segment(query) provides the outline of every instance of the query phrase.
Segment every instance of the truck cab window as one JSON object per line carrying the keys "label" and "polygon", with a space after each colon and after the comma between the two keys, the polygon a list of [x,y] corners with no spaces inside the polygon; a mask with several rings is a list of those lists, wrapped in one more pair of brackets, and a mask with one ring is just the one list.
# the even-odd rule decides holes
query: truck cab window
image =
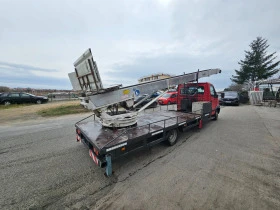
{"label": "truck cab window", "polygon": [[186,95],[193,95],[197,93],[198,94],[204,94],[204,87],[202,86],[187,86],[189,87],[185,87],[180,90],[180,94],[183,95],[181,94]]}
{"label": "truck cab window", "polygon": [[215,89],[211,84],[210,88],[210,92],[211,96],[217,95],[216,94],[216,93]]}

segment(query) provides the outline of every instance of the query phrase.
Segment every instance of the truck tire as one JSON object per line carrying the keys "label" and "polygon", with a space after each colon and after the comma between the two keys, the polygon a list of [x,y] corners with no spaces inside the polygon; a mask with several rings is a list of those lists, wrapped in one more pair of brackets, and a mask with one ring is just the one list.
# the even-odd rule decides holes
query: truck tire
{"label": "truck tire", "polygon": [[217,120],[218,118],[218,114],[217,109],[215,113],[213,116],[213,120]]}
{"label": "truck tire", "polygon": [[167,140],[166,140],[169,146],[172,146],[176,144],[179,134],[178,129],[173,129],[169,131],[168,130],[167,136]]}

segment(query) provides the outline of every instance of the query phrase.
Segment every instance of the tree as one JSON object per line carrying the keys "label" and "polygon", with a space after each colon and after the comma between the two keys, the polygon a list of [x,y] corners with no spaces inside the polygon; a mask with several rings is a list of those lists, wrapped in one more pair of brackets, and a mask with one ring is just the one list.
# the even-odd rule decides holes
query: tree
{"label": "tree", "polygon": [[240,92],[244,90],[242,89],[244,89],[242,84],[240,84],[232,83],[229,87],[224,89],[224,91],[236,91]]}
{"label": "tree", "polygon": [[0,86],[0,93],[3,92],[9,92],[10,90],[11,89],[5,86]]}
{"label": "tree", "polygon": [[29,93],[32,91],[30,87],[29,86],[26,90],[28,94]]}
{"label": "tree", "polygon": [[257,39],[255,40],[249,45],[251,49],[250,51],[245,51],[245,59],[237,63],[240,65],[240,70],[235,70],[236,74],[237,75],[232,75],[232,76],[231,80],[234,82],[238,84],[243,84],[244,82],[253,81],[257,81],[263,79],[267,79],[274,75],[278,73],[280,69],[275,68],[279,65],[280,61],[273,62],[278,57],[274,55],[276,54],[276,52],[270,53],[272,54],[267,54],[267,48],[270,46],[267,44],[267,40],[261,37],[257,37]]}

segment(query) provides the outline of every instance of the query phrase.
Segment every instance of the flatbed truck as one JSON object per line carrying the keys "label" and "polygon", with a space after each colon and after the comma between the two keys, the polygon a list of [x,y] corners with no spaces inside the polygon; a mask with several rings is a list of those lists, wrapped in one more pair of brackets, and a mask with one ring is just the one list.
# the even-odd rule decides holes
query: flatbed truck
{"label": "flatbed truck", "polygon": [[178,87],[177,110],[170,111],[166,110],[161,110],[150,113],[144,113],[138,116],[137,124],[123,128],[111,128],[105,127],[97,120],[86,121],[85,119],[80,121],[75,124],[76,130],[76,138],[78,142],[82,142],[88,147],[90,156],[97,165],[102,168],[106,168],[105,174],[108,176],[112,175],[112,160],[144,148],[148,148],[161,142],[165,141],[171,146],[175,144],[178,138],[179,133],[194,127],[202,128],[202,125],[207,121],[212,119],[217,121],[220,108],[218,100],[218,96],[213,85],[207,82],[201,83],[196,82],[196,83],[179,84]]}

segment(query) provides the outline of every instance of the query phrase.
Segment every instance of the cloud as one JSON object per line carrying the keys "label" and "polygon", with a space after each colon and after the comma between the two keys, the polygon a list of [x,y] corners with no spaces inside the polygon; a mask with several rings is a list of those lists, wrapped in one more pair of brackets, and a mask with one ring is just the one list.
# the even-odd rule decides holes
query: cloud
{"label": "cloud", "polygon": [[[20,71],[24,70],[25,71],[31,71],[35,70],[33,71],[48,72],[58,72],[58,70],[52,69],[47,69],[33,66],[21,64],[10,63],[6,62],[1,62],[0,60],[0,70],[5,70]],[[5,73],[4,71],[3,73]],[[16,73],[15,71],[14,73]]]}
{"label": "cloud", "polygon": [[67,90],[71,90],[72,88],[70,81],[66,78],[53,78],[49,77],[35,76],[34,75],[30,77],[29,76],[23,77],[5,77],[1,76],[0,81],[1,86],[4,86],[14,88],[18,87],[23,88],[27,88],[27,87],[31,88],[46,89],[52,89]]}
{"label": "cloud", "polygon": [[49,69],[32,66],[31,65],[19,64],[4,62],[0,62],[0,65],[1,77],[8,77],[6,76],[19,78],[22,77],[31,77],[36,75],[39,76],[44,76],[53,77],[53,73],[58,72],[58,70],[53,69]]}
{"label": "cloud", "polygon": [[[126,86],[136,84],[138,79],[143,76],[145,76],[157,73],[165,73],[169,74],[178,75],[185,73],[189,73],[197,71],[198,69],[203,70],[211,68],[222,68],[222,74],[212,76],[200,81],[206,81],[213,82],[217,89],[221,90],[227,87],[231,84],[230,78],[232,71],[230,68],[231,64],[221,64],[220,59],[224,60],[226,56],[222,54],[202,57],[195,57],[182,54],[178,55],[178,54],[173,55],[165,54],[152,57],[139,57],[135,59],[134,63],[126,64],[121,65],[117,64],[111,67],[114,69],[107,72],[100,70],[101,74],[110,75],[110,78],[102,78],[104,85],[118,84],[120,83]],[[204,59],[207,57],[209,59]]]}
{"label": "cloud", "polygon": [[0,62],[0,70],[1,72],[0,83],[2,86],[15,87],[22,87],[43,88],[47,88],[54,89],[54,87],[59,87],[62,89],[67,89],[71,88],[71,86],[69,80],[58,78],[52,76],[52,73],[57,72],[58,72],[58,70],[52,69],[48,69],[32,66],[31,65],[19,64],[4,62]]}
{"label": "cloud", "polygon": [[[1,1],[0,14],[0,44],[1,48],[0,57],[3,62],[0,65],[1,70],[0,81],[4,81],[4,75],[8,82],[7,71],[12,81],[15,75],[27,78],[36,77],[38,87],[45,78],[68,80],[68,73],[74,70],[73,63],[87,48],[91,48],[99,69],[104,84],[131,84],[137,82],[138,77],[160,72],[179,74],[185,71],[216,67],[222,68],[223,73],[215,78],[222,78],[220,83],[224,88],[229,85],[231,76],[238,67],[238,61],[244,58],[244,50],[248,50],[250,42],[258,36],[265,37],[270,45],[269,51],[279,51],[280,41],[278,37],[280,29],[276,22],[280,17],[278,10],[280,4],[279,0],[272,0],[268,2],[261,0],[236,1],[222,0],[205,1],[199,0],[146,0],[132,1],[120,0],[116,1],[82,0],[63,0],[59,1],[49,0]],[[31,64],[21,66],[20,63]],[[24,84],[29,80],[23,80]]]}

